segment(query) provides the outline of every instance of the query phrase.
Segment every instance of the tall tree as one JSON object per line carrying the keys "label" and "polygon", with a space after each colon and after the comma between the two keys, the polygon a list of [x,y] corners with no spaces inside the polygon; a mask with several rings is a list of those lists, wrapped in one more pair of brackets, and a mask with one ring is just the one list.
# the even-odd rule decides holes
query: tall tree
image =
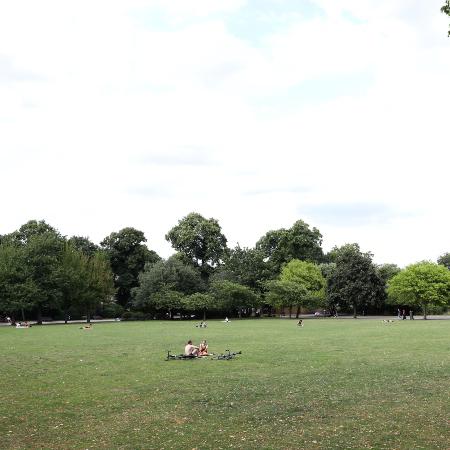
{"label": "tall tree", "polygon": [[368,305],[377,306],[382,306],[386,295],[384,282],[378,273],[375,266],[372,261],[372,253],[362,253],[357,244],[348,244],[338,249],[335,249],[335,258],[336,268],[328,280],[327,297],[331,309],[337,308],[337,306],[346,307],[350,307],[353,311],[354,316],[356,319],[358,309],[365,309]]}
{"label": "tall tree", "polygon": [[118,303],[125,307],[131,300],[131,290],[138,285],[138,276],[147,262],[155,262],[160,259],[156,253],[148,249],[145,244],[146,240],[143,232],[130,227],[122,229],[118,232],[113,232],[100,243],[101,247],[105,250],[108,256],[114,276],[114,280],[117,298]]}
{"label": "tall tree", "polygon": [[448,269],[450,270],[450,253],[445,253],[438,258],[437,263],[440,265],[444,266]]}
{"label": "tall tree", "polygon": [[80,251],[69,242],[65,246],[61,263],[61,283],[62,297],[61,306],[63,311],[65,323],[67,324],[69,317],[69,309],[80,302],[81,297],[85,294],[86,288],[86,268],[87,256]]}
{"label": "tall tree", "polygon": [[24,267],[25,285],[23,301],[32,305],[36,312],[38,324],[42,323],[42,314],[44,310],[56,309],[59,307],[61,299],[61,261],[64,249],[64,243],[56,233],[50,232],[43,232],[45,233],[31,236],[27,239],[27,243],[24,247],[24,253],[25,263]]}
{"label": "tall tree", "polygon": [[[61,260],[63,252],[65,239],[57,230],[44,221],[30,220],[17,230],[3,237],[2,242],[7,254],[10,258],[11,267],[9,272],[8,281],[10,295],[9,299],[11,306],[21,310],[22,319],[26,310],[36,312],[38,323],[42,323],[42,312],[57,309],[61,300],[61,291],[60,287],[61,277]],[[20,273],[15,273],[11,270],[20,263]]]}
{"label": "tall tree", "polygon": [[302,304],[308,293],[304,286],[296,282],[277,279],[278,280],[270,280],[265,284],[268,291],[266,298],[267,302],[271,307],[283,309],[287,307],[289,308],[289,319],[292,315],[292,308],[296,305]]}
{"label": "tall tree", "polygon": [[384,282],[387,289],[387,287],[389,282],[394,276],[398,274],[401,270],[396,264],[384,264],[376,266],[379,275]]}
{"label": "tall tree", "polygon": [[295,259],[290,261],[287,265],[283,267],[280,277],[281,281],[294,283],[301,287],[301,291],[303,291],[303,295],[298,295],[295,304],[297,307],[296,317],[298,318],[301,307],[317,307],[322,305],[325,299],[325,293],[326,281],[321,272],[320,268],[316,264]]}
{"label": "tall tree", "polygon": [[227,251],[227,241],[225,237],[221,232],[221,228],[217,220],[213,218],[207,219],[197,213],[190,213],[166,234],[166,240],[170,242],[173,248],[180,252],[184,253],[201,272],[203,279],[207,280],[212,272],[217,266],[225,255]]}
{"label": "tall tree", "polygon": [[80,304],[86,313],[87,321],[89,324],[92,314],[99,305],[103,303],[109,303],[113,301],[113,295],[115,291],[112,273],[108,258],[103,252],[97,251],[94,255],[88,258],[84,254],[85,262],[85,266],[84,270],[86,275],[86,288],[83,294],[79,299]]}
{"label": "tall tree", "polygon": [[403,270],[391,279],[388,290],[389,298],[393,303],[421,307],[426,320],[427,317],[427,311],[430,305],[440,306],[444,306],[449,303],[450,295],[450,271],[443,266],[430,262],[425,261],[410,265]]}
{"label": "tall tree", "polygon": [[256,248],[262,251],[264,255],[273,266],[275,271],[279,273],[283,265],[293,259],[321,263],[324,255],[321,247],[322,241],[322,236],[319,230],[315,227],[311,229],[304,221],[298,219],[291,228],[270,231],[257,241]]}
{"label": "tall tree", "polygon": [[31,298],[25,294],[26,284],[24,269],[25,262],[24,249],[20,246],[4,243],[0,244],[0,311],[5,312],[14,317],[20,312],[22,320],[25,320],[25,312],[31,308]]}
{"label": "tall tree", "polygon": [[247,286],[253,290],[262,292],[264,289],[264,283],[268,280],[277,276],[271,270],[271,266],[266,262],[262,251],[254,248],[242,248],[238,245],[233,249],[224,257],[224,263],[221,269],[223,273],[221,278]]}
{"label": "tall tree", "polygon": [[166,261],[161,260],[153,264],[148,263],[145,267],[144,271],[139,275],[139,286],[133,289],[133,304],[134,308],[147,312],[155,312],[153,311],[164,309],[165,305],[171,305],[172,310],[175,302],[168,299],[174,299],[176,296],[172,293],[177,292],[182,296],[204,291],[204,284],[198,271],[190,265],[184,262],[176,254]]}

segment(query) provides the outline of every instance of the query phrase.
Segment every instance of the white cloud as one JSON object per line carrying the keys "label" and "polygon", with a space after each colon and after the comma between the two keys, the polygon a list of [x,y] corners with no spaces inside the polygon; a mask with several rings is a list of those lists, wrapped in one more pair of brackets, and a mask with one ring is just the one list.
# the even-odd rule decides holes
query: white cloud
{"label": "white cloud", "polygon": [[[326,247],[356,241],[365,249],[374,251],[377,261],[403,264],[449,252],[447,196],[447,112],[450,96],[447,88],[450,71],[446,20],[439,15],[439,3],[425,6],[401,0],[391,1],[357,0],[317,0],[326,16],[288,21],[283,29],[271,30],[255,45],[232,34],[227,21],[230,16],[238,17],[245,1],[162,2],[137,0],[132,2],[80,2],[70,5],[60,2],[5,2],[0,5],[0,66],[5,76],[0,78],[0,135],[2,210],[0,233],[10,232],[31,218],[44,218],[64,233],[89,235],[96,241],[126,225],[145,230],[151,247],[167,256],[171,251],[163,236],[183,216],[193,210],[219,219],[231,244],[251,245],[269,229],[289,226],[300,217],[322,230]],[[317,212],[322,205],[384,205],[390,214],[383,223],[333,224],[331,210],[323,224]],[[357,79],[360,74],[370,74],[370,83],[362,92],[340,91],[338,82],[329,98],[312,91],[308,102],[295,98],[295,90],[309,80]],[[163,12],[164,23],[153,24]],[[280,99],[276,106],[265,99]],[[344,10],[356,18],[348,21]],[[282,98],[293,98],[287,107]]]}

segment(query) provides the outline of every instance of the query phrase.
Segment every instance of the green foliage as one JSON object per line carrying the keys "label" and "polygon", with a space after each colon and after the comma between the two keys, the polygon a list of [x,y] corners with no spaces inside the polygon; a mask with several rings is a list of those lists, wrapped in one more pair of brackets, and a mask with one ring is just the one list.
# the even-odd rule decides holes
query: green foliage
{"label": "green foliage", "polygon": [[317,228],[310,229],[308,224],[301,220],[297,220],[291,228],[270,231],[263,236],[256,244],[256,248],[263,253],[264,258],[267,258],[276,273],[279,273],[283,265],[293,259],[315,262],[321,262],[323,258],[323,252],[321,247],[322,241],[322,236]]}
{"label": "green foliage", "polygon": [[339,307],[352,309],[355,317],[358,309],[365,309],[370,305],[372,306],[381,307],[385,299],[385,285],[376,268],[372,261],[372,254],[368,253],[361,253],[358,244],[347,244],[340,248],[333,249],[333,258],[336,264],[336,269],[328,280],[327,297],[330,307],[333,310]]}
{"label": "green foliage", "polygon": [[101,311],[101,313],[102,317],[107,318],[117,318],[121,317],[124,312],[124,308],[120,305],[116,303],[111,303],[107,302],[103,307]]}
{"label": "green foliage", "polygon": [[25,283],[23,291],[23,301],[31,306],[37,313],[38,322],[41,322],[42,311],[59,307],[62,298],[61,293],[61,261],[64,249],[64,243],[58,234],[50,231],[31,235],[26,240],[26,244],[24,247],[24,267],[23,267]]}
{"label": "green foliage", "polygon": [[5,311],[13,315],[20,311],[22,315],[22,319],[25,319],[25,311],[32,309],[32,292],[34,287],[31,283],[27,283],[26,277],[23,269],[25,264],[25,253],[23,248],[16,245],[7,244],[5,240],[0,246],[0,311]]}
{"label": "green foliage", "polygon": [[325,298],[325,293],[326,281],[321,272],[320,267],[313,263],[295,259],[290,261],[287,265],[283,267],[280,277],[281,281],[296,283],[297,285],[301,286],[305,293],[304,297],[299,297],[297,302],[295,304],[298,306],[316,307],[322,305]]}
{"label": "green foliage", "polygon": [[[442,6],[441,11],[442,12],[450,16],[450,0],[446,0],[445,4]],[[449,30],[448,35],[450,38],[450,32]]]}
{"label": "green foliage", "polygon": [[388,290],[389,298],[391,303],[422,307],[425,318],[430,305],[439,306],[443,306],[449,303],[450,299],[450,271],[443,266],[430,262],[425,261],[410,265],[403,270],[391,279]]}
{"label": "green foliage", "polygon": [[[204,284],[198,271],[193,267],[185,263],[176,255],[166,260],[161,260],[153,264],[147,264],[144,270],[139,276],[139,286],[133,289],[133,308],[149,312],[164,309],[167,305],[171,305],[169,309],[174,308],[176,303],[181,308],[180,298],[184,295],[189,295],[199,292],[204,291]],[[178,292],[181,296],[179,299],[173,292]],[[170,297],[177,298],[173,301],[168,299]]]}
{"label": "green foliage", "polygon": [[211,284],[210,293],[214,298],[219,309],[226,310],[231,312],[237,310],[240,316],[242,309],[254,307],[258,304],[258,296],[249,288],[240,284],[229,281],[215,281]]}
{"label": "green foliage", "polygon": [[88,256],[93,256],[95,252],[99,251],[99,247],[95,244],[88,239],[90,238],[78,236],[72,236],[68,241],[68,243],[74,247],[76,249]]}
{"label": "green foliage", "polygon": [[450,253],[445,253],[438,258],[437,263],[445,267],[450,270]]}
{"label": "green foliage", "polygon": [[123,306],[127,305],[131,299],[131,290],[138,285],[138,276],[147,262],[155,262],[160,259],[156,253],[151,251],[142,243],[147,242],[143,232],[130,227],[122,229],[118,232],[114,232],[104,239],[100,244],[107,254],[115,277],[114,281],[117,292],[117,302]]}
{"label": "green foliage", "polygon": [[90,257],[70,244],[66,244],[65,250],[62,261],[61,279],[62,281],[61,286],[63,294],[63,302],[66,318],[68,313],[69,308],[75,306],[79,308],[86,314],[88,322],[98,306],[105,304],[112,303],[112,297],[115,291],[114,289],[113,276],[107,256],[102,251],[97,251]]}
{"label": "green foliage", "polygon": [[336,263],[332,262],[329,262],[325,263],[321,263],[319,266],[320,269],[323,276],[326,280],[330,279],[336,269]]}
{"label": "green foliage", "polygon": [[227,251],[227,240],[221,231],[221,227],[215,218],[206,219],[198,213],[190,213],[166,234],[166,240],[170,242],[173,248],[187,256],[196,266],[200,268],[203,278],[207,279],[213,270],[221,261]]}
{"label": "green foliage", "polygon": [[58,238],[63,239],[59,232],[54,228],[42,220],[43,221],[30,220],[25,224],[20,227],[19,230],[15,231],[9,235],[5,236],[5,239],[12,243],[26,245],[33,237],[51,234]]}
{"label": "green foliage", "polygon": [[266,287],[268,291],[266,298],[267,303],[275,308],[282,308],[287,307],[291,308],[296,305],[300,306],[304,303],[306,298],[308,298],[308,292],[303,285],[293,281],[271,280],[266,283]]}
{"label": "green foliage", "polygon": [[395,264],[383,264],[377,266],[377,271],[380,277],[384,282],[387,287],[389,281],[402,270]]}
{"label": "green foliage", "polygon": [[172,314],[175,309],[183,309],[183,304],[184,294],[178,291],[173,290],[165,288],[155,292],[152,296],[152,305],[154,309],[161,311],[168,311],[170,319],[172,316]]}
{"label": "green foliage", "polygon": [[206,311],[210,311],[217,308],[217,304],[213,296],[207,293],[194,293],[194,294],[187,296],[183,298],[183,309],[188,311],[199,312],[203,312],[203,320],[206,320]]}
{"label": "green foliage", "polygon": [[87,259],[85,267],[86,281],[86,288],[83,296],[79,298],[79,302],[84,308],[86,312],[88,320],[99,304],[104,303],[113,302],[113,295],[115,291],[113,280],[113,274],[110,267],[108,258],[103,252],[97,251],[92,257]]}
{"label": "green foliage", "polygon": [[230,250],[224,259],[224,263],[220,270],[217,279],[232,281],[246,286],[256,291],[260,292],[264,291],[264,285],[266,281],[277,276],[271,270],[271,265],[266,262],[262,251],[258,249],[241,248],[238,244],[234,249]]}

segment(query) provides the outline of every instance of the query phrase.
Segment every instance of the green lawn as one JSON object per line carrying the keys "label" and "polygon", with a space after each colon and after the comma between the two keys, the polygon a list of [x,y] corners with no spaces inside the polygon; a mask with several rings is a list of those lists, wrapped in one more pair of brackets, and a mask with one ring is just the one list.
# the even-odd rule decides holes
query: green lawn
{"label": "green lawn", "polygon": [[[228,324],[211,320],[206,330],[195,328],[193,322],[152,322],[95,324],[91,331],[81,330],[79,325],[58,325],[19,330],[8,327],[0,327],[0,351],[1,359],[0,448],[85,449],[219,449],[223,448],[262,449],[450,449],[450,321],[402,321],[387,325],[378,320],[323,319],[306,321],[302,329],[292,320],[266,319],[234,321]],[[210,351],[242,350],[242,356],[230,361],[199,360],[189,361],[164,361],[167,348],[179,354],[188,338],[198,342],[203,337],[209,341]]]}

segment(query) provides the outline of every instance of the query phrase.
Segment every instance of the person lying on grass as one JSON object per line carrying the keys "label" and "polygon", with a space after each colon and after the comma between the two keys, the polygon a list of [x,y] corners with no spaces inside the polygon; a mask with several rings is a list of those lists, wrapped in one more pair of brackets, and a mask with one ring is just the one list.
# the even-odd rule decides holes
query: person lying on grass
{"label": "person lying on grass", "polygon": [[199,348],[200,347],[195,346],[192,344],[192,340],[189,340],[186,345],[185,347],[184,354],[187,356],[198,356]]}

